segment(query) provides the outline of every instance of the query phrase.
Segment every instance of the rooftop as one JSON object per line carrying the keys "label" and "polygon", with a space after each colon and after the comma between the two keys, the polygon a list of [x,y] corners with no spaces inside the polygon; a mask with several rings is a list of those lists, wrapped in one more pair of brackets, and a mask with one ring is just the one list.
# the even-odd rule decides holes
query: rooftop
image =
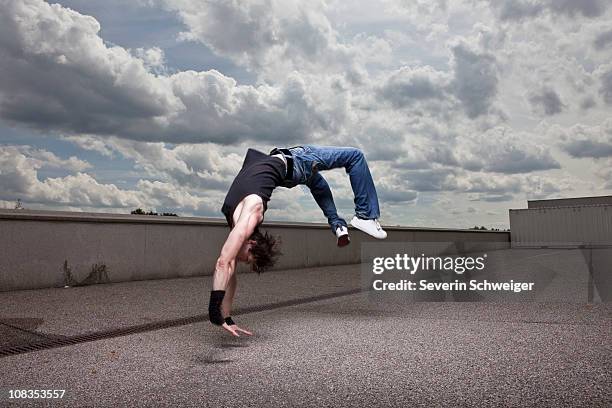
{"label": "rooftop", "polygon": [[[384,406],[417,403],[421,406],[487,406],[496,405],[603,406],[611,400],[608,340],[612,326],[610,303],[512,302],[413,302],[397,296],[373,297],[361,288],[359,264],[240,275],[234,315],[237,323],[255,332],[253,337],[233,338],[207,321],[206,311],[211,277],[201,277],[116,283],[82,287],[0,292],[0,359],[3,368],[0,374],[5,399],[8,389],[66,389],[62,406],[135,406],[156,405],[179,406]],[[530,250],[541,258],[559,259],[551,250]],[[508,259],[525,252],[511,250]],[[18,348],[27,344],[41,346]]]}

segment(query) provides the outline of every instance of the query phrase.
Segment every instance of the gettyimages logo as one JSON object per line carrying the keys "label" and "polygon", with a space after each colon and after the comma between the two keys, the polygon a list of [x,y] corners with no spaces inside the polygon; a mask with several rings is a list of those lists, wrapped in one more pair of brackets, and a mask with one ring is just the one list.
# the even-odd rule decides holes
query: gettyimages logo
{"label": "gettyimages logo", "polygon": [[[419,300],[436,300],[442,296],[446,296],[445,291],[452,291],[456,297],[460,293],[477,292],[481,295],[486,292],[510,292],[515,293],[532,291],[534,287],[534,282],[523,282],[512,279],[508,280],[497,281],[494,274],[494,280],[483,279],[478,272],[484,272],[488,256],[485,252],[479,256],[427,256],[423,253],[419,256],[397,253],[393,256],[383,257],[372,257],[372,264],[371,271],[377,278],[373,280],[371,274],[366,283],[375,291],[397,291],[426,293]],[[467,300],[470,294],[460,297],[463,301]],[[408,276],[398,278],[398,274],[407,274]],[[454,279],[451,275],[457,275]],[[482,299],[471,297],[477,300]]]}
{"label": "gettyimages logo", "polygon": [[393,257],[377,257],[373,258],[372,273],[379,275],[387,271],[404,271],[408,272],[412,275],[419,271],[452,271],[460,275],[467,271],[482,271],[485,267],[485,262],[487,255],[486,253],[481,256],[475,257],[470,256],[458,257],[425,256],[425,254],[415,257],[404,254],[397,254]]}

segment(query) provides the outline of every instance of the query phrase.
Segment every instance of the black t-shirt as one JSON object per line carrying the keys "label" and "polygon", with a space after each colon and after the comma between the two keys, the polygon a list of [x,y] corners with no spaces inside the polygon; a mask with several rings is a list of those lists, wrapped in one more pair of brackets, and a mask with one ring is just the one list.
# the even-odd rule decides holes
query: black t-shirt
{"label": "black t-shirt", "polygon": [[221,210],[225,216],[229,226],[233,228],[233,214],[237,206],[244,197],[251,194],[257,194],[263,199],[264,211],[267,210],[267,203],[270,199],[272,193],[275,188],[283,183],[285,177],[286,171],[283,161],[276,157],[270,156],[254,149],[248,149],[247,153],[240,171],[234,180],[226,196]]}

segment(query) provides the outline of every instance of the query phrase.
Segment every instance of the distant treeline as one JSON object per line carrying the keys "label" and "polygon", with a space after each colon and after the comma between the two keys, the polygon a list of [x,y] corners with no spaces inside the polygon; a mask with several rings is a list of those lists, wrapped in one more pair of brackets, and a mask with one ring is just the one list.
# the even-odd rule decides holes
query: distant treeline
{"label": "distant treeline", "polygon": [[175,213],[164,212],[160,214],[156,212],[151,211],[147,212],[140,208],[138,208],[132,211],[131,210],[131,214],[138,215],[144,215],[163,216],[179,216]]}
{"label": "distant treeline", "polygon": [[475,226],[468,229],[475,230],[481,230],[498,231],[510,231],[510,229],[501,230],[498,228],[490,228],[490,229],[485,227],[485,226]]}

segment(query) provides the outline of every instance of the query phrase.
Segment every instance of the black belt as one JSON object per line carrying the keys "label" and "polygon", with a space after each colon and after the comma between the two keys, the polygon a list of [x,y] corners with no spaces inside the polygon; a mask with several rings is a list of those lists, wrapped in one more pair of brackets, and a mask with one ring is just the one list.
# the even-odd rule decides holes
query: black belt
{"label": "black belt", "polygon": [[291,181],[293,178],[293,158],[291,153],[289,149],[281,148],[275,148],[268,154],[271,155],[281,154],[285,157],[286,161],[286,180]]}

